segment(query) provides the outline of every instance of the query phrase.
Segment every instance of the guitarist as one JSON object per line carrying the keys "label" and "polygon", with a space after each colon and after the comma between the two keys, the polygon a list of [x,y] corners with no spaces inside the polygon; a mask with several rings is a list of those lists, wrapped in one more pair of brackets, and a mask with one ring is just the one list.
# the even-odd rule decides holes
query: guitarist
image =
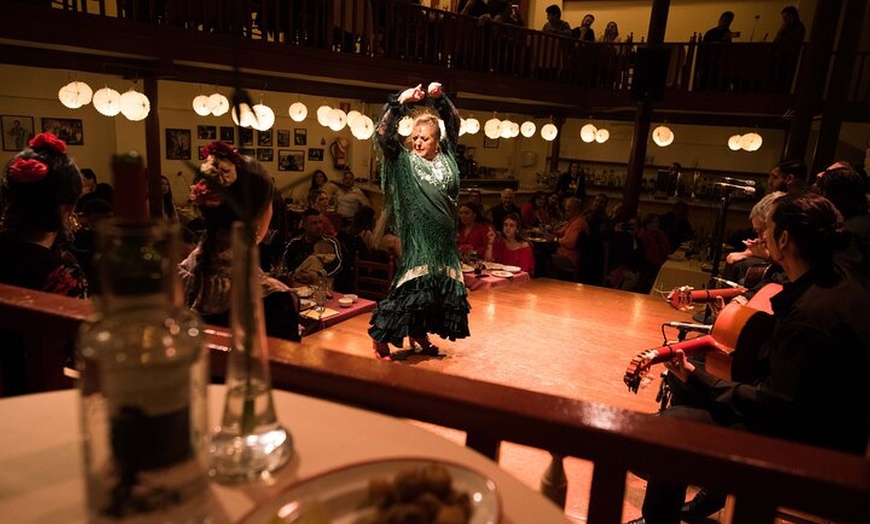
{"label": "guitarist", "polygon": [[[682,352],[665,366],[701,400],[696,406],[675,406],[663,411],[662,416],[726,426],[863,455],[870,435],[870,391],[865,386],[864,372],[870,365],[870,325],[865,318],[870,304],[870,286],[864,276],[834,264],[833,254],[845,241],[841,217],[831,202],[816,194],[808,193],[803,195],[786,195],[775,202],[762,237],[772,260],[783,268],[790,282],[771,300],[775,324],[770,340],[763,346],[764,372],[758,384],[724,381],[713,377],[688,362]],[[631,524],[678,524],[687,486],[654,478],[649,480],[643,506],[643,516]],[[831,406],[848,401],[852,415],[844,418]]]}

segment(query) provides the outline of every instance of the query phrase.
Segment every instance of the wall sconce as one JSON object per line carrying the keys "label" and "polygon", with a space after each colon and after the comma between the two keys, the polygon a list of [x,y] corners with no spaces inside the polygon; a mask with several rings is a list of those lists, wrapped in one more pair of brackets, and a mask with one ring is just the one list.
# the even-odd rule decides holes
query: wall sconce
{"label": "wall sconce", "polygon": [[580,137],[582,141],[586,143],[590,143],[595,141],[598,130],[594,125],[590,123],[583,126],[580,131]]}
{"label": "wall sconce", "polygon": [[60,88],[58,92],[58,100],[66,107],[72,109],[76,109],[88,104],[92,101],[93,91],[85,82],[73,81]]}
{"label": "wall sconce", "polygon": [[533,137],[537,129],[535,123],[531,121],[524,121],[520,128],[520,131],[523,136],[527,138]]}
{"label": "wall sconce", "polygon": [[674,140],[674,134],[671,129],[666,126],[659,126],[654,129],[652,135],[653,140],[655,144],[661,147],[666,147],[670,145]]}
{"label": "wall sconce", "polygon": [[105,116],[112,117],[116,116],[121,111],[120,104],[121,95],[116,91],[105,86],[104,88],[97,90],[93,95],[92,101],[95,108],[99,113]]}
{"label": "wall sconce", "polygon": [[119,104],[121,113],[127,118],[132,121],[140,121],[146,118],[150,112],[150,101],[145,94],[131,89],[120,96],[120,100]]}
{"label": "wall sconce", "polygon": [[549,123],[542,126],[541,131],[541,136],[544,140],[548,141],[552,141],[556,138],[558,134],[558,130],[554,124]]}
{"label": "wall sconce", "polygon": [[300,101],[297,101],[290,105],[288,111],[290,117],[293,121],[298,122],[304,121],[308,114],[308,110],[306,105]]}

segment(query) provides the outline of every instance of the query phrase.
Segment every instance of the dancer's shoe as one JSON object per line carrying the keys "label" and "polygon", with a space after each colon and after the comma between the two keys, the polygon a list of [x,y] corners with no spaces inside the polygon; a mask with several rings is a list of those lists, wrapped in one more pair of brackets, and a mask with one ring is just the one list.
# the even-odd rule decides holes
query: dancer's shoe
{"label": "dancer's shoe", "polygon": [[419,338],[409,337],[412,347],[417,346],[420,348],[419,353],[423,355],[430,356],[438,356],[440,353],[440,349],[432,343],[428,338],[428,336],[424,336],[423,338]]}
{"label": "dancer's shoe", "polygon": [[388,343],[380,342],[373,340],[373,347],[377,358],[387,360],[391,360],[391,354]]}

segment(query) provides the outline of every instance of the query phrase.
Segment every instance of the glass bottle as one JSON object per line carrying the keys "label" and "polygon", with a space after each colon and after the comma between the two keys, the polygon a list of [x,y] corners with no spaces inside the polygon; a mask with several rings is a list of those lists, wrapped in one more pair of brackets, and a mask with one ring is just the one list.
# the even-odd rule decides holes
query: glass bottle
{"label": "glass bottle", "polygon": [[252,229],[238,222],[233,225],[232,236],[231,335],[231,348],[227,356],[225,379],[226,385],[226,400],[220,428],[213,434],[210,448],[211,460],[210,475],[219,482],[232,483],[253,480],[286,464],[293,455],[292,435],[278,421],[273,404],[261,286],[260,282],[258,249]]}
{"label": "glass bottle", "polygon": [[88,520],[92,523],[199,523],[208,521],[210,502],[207,471],[208,449],[207,396],[208,362],[200,317],[182,305],[177,270],[179,235],[178,224],[104,222],[97,227],[97,265],[101,290],[95,301],[96,321],[82,329],[78,343]]}

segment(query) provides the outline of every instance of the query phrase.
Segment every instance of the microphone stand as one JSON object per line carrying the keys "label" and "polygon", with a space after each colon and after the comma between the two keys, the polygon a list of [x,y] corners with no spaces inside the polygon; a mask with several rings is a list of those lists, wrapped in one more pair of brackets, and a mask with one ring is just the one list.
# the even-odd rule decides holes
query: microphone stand
{"label": "microphone stand", "polygon": [[[725,186],[721,186],[722,194],[720,201],[719,211],[712,239],[714,243],[711,250],[711,261],[712,267],[708,289],[714,287],[718,277],[722,252],[722,245],[724,240],[725,226],[727,218],[727,212],[730,205],[733,187]],[[708,303],[705,308],[703,324],[707,324],[711,323],[712,311],[711,305]]]}

